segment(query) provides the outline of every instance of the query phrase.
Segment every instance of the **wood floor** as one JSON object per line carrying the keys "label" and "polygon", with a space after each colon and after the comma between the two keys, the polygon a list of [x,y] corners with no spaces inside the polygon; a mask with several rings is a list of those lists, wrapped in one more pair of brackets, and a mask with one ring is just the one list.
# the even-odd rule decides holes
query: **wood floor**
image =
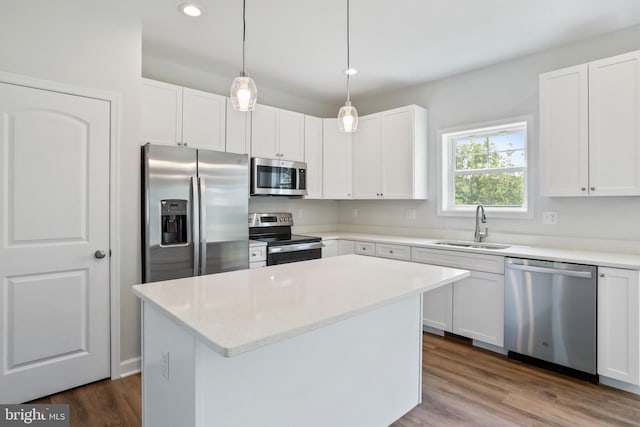
{"label": "wood floor", "polygon": [[[598,386],[549,372],[513,361],[499,355],[472,347],[467,342],[425,334],[423,352],[423,403],[395,423],[392,427],[447,426],[629,426],[640,426],[640,396],[613,389],[602,385]],[[32,403],[69,403],[71,407],[71,427],[141,426],[140,374],[116,381],[105,380],[39,400]]]}

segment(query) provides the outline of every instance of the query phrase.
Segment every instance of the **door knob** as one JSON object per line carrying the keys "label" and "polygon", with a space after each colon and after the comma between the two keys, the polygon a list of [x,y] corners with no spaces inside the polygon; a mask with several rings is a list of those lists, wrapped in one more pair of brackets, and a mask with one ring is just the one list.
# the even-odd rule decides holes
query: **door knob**
{"label": "door knob", "polygon": [[94,254],[95,258],[100,259],[105,258],[106,254],[105,251],[98,249],[100,250],[96,250]]}

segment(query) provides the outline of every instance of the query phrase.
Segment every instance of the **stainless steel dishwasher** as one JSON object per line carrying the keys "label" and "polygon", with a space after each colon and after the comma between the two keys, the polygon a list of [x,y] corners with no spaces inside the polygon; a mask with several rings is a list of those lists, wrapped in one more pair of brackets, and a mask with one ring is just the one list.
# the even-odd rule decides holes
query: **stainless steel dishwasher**
{"label": "stainless steel dishwasher", "polygon": [[597,267],[593,266],[546,261],[511,258],[505,258],[505,320],[504,341],[509,357],[531,363],[566,372],[592,382],[598,382],[597,371],[596,321],[597,305]]}

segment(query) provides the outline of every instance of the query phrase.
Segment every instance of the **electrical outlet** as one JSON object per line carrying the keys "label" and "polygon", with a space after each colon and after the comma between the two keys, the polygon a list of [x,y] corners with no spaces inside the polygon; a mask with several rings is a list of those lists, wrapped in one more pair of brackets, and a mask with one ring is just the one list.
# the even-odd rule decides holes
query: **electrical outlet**
{"label": "electrical outlet", "polygon": [[406,210],[406,218],[409,220],[416,220],[416,212],[415,208],[410,208]]}
{"label": "electrical outlet", "polygon": [[547,211],[543,212],[542,219],[543,224],[548,225],[556,225],[558,222],[558,212]]}
{"label": "electrical outlet", "polygon": [[298,208],[298,219],[302,219],[304,216],[304,209],[300,208],[299,210]]}
{"label": "electrical outlet", "polygon": [[359,216],[358,215],[358,210],[357,208],[353,208],[352,212],[352,216],[355,217]]}
{"label": "electrical outlet", "polygon": [[165,379],[169,380],[170,372],[170,353],[168,352],[162,352],[161,357],[161,374]]}

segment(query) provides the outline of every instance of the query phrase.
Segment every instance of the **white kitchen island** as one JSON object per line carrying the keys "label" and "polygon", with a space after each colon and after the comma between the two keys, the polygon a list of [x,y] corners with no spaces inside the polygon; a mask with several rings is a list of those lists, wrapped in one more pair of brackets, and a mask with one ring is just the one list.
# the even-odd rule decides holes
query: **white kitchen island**
{"label": "white kitchen island", "polygon": [[142,336],[143,422],[146,427],[176,426],[239,427],[387,426],[421,402],[422,322],[421,293],[469,276],[467,271],[421,264],[354,255],[345,256],[133,286],[134,293],[142,300]]}

